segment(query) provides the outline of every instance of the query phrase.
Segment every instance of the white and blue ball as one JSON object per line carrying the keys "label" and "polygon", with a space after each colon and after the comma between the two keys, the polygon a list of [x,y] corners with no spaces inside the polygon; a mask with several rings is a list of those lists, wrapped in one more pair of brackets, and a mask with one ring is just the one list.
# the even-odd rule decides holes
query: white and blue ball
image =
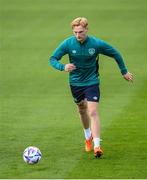
{"label": "white and blue ball", "polygon": [[29,146],[31,147],[27,147],[24,151],[23,154],[23,158],[26,163],[29,164],[35,164],[39,162],[41,158],[42,155],[40,150],[39,149],[39,148],[33,146]]}

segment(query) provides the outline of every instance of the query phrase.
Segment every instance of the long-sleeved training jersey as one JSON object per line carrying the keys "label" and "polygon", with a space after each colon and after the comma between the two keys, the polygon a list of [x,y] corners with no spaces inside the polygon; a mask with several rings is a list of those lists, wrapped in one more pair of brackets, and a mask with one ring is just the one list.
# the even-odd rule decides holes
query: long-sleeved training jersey
{"label": "long-sleeved training jersey", "polygon": [[61,58],[66,54],[68,54],[69,58],[69,62],[74,64],[76,67],[76,69],[69,73],[69,81],[70,85],[77,86],[86,86],[95,84],[99,84],[99,75],[98,71],[99,67],[98,64],[98,60],[99,54],[107,55],[108,56],[114,58],[117,63],[122,74],[126,74],[127,73],[127,69],[125,65],[122,57],[118,51],[110,45],[105,42],[104,41],[92,36],[87,36],[86,40],[82,43],[77,40],[75,36],[72,36],[67,39],[64,40],[55,50],[50,58],[50,64],[55,68],[61,71],[63,71],[65,67],[65,65],[60,62]]}

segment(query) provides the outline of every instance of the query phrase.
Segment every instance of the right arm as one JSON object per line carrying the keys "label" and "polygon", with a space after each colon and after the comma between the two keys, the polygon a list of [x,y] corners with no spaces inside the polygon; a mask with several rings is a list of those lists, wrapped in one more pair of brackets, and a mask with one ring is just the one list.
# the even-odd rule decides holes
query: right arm
{"label": "right arm", "polygon": [[67,44],[66,40],[62,42],[55,50],[49,60],[51,66],[58,70],[63,71],[65,69],[65,65],[60,62],[61,58],[66,54],[68,53],[67,48]]}
{"label": "right arm", "polygon": [[55,50],[50,58],[50,65],[56,69],[62,71],[70,72],[75,69],[75,68],[74,64],[72,64],[70,63],[65,65],[60,62],[61,58],[66,54],[68,53],[67,46],[67,42],[66,40],[62,42]]}

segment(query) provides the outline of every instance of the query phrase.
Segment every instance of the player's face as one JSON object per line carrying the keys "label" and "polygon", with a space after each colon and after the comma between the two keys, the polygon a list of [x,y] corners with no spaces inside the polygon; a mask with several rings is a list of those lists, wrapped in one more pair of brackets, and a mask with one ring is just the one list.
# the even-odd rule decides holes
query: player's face
{"label": "player's face", "polygon": [[82,42],[86,39],[87,35],[87,33],[88,29],[83,27],[80,25],[81,26],[76,26],[73,28],[73,32],[78,41]]}

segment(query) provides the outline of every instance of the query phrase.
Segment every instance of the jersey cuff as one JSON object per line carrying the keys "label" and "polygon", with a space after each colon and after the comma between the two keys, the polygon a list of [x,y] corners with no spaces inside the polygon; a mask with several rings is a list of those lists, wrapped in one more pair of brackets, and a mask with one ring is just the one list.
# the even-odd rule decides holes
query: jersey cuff
{"label": "jersey cuff", "polygon": [[125,68],[123,69],[121,69],[121,74],[123,75],[127,73],[129,71]]}

